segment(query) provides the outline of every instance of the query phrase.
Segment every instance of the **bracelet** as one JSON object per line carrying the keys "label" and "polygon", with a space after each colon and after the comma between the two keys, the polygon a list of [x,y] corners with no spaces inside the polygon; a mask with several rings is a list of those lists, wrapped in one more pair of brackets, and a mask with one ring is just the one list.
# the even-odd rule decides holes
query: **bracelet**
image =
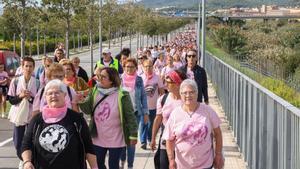
{"label": "bracelet", "polygon": [[222,152],[215,152],[215,154],[222,154]]}
{"label": "bracelet", "polygon": [[31,160],[27,160],[23,162],[23,167],[24,167],[26,163],[31,162]]}

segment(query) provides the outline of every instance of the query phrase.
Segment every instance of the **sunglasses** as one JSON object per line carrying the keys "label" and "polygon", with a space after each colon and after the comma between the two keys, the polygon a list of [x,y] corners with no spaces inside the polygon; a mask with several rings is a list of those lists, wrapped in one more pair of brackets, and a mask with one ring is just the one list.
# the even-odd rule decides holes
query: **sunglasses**
{"label": "sunglasses", "polygon": [[196,58],[196,55],[187,55],[188,58]]}

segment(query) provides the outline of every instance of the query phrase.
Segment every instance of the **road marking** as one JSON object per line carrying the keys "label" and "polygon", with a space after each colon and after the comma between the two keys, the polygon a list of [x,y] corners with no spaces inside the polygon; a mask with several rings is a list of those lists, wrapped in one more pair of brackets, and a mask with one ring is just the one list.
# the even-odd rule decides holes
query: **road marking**
{"label": "road marking", "polygon": [[12,136],[11,138],[8,139],[0,143],[0,147],[4,146],[5,145],[13,140]]}

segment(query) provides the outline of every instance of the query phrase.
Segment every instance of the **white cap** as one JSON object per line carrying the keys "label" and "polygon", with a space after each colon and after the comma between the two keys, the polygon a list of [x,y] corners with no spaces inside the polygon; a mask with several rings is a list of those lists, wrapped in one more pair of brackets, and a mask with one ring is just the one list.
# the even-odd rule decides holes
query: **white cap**
{"label": "white cap", "polygon": [[109,48],[104,48],[102,51],[102,53],[111,54],[111,52]]}

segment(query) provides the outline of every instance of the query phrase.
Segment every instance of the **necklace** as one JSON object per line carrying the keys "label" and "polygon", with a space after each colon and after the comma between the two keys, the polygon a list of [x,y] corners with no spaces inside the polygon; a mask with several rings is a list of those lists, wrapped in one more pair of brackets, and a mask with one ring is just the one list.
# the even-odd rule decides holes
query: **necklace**
{"label": "necklace", "polygon": [[197,104],[196,108],[192,111],[191,112],[187,111],[185,107],[183,107],[183,111],[184,109],[185,111],[190,118],[192,118],[193,114],[195,113],[199,106],[199,104]]}

